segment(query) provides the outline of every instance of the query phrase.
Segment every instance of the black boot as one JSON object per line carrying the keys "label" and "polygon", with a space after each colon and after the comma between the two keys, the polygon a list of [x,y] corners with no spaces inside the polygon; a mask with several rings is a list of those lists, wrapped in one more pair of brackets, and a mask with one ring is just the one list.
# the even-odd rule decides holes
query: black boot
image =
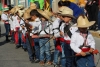
{"label": "black boot", "polygon": [[9,41],[7,34],[6,36],[6,42],[10,42],[10,39]]}

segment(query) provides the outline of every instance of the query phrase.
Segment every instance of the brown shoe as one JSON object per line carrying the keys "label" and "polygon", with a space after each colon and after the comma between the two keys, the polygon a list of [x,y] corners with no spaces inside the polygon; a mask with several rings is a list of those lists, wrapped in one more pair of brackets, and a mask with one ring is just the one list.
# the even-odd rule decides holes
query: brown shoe
{"label": "brown shoe", "polygon": [[52,65],[52,63],[53,62],[49,61],[45,64]]}
{"label": "brown shoe", "polygon": [[40,61],[40,65],[44,65],[44,61]]}

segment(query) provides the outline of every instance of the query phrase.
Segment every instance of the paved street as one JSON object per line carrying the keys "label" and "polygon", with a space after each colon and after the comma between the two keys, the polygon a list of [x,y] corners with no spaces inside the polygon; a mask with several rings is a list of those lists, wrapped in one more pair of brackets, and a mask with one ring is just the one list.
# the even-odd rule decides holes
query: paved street
{"label": "paved street", "polygon": [[[0,38],[0,67],[42,67],[38,64],[40,63],[32,63],[29,61],[28,54],[27,52],[23,52],[25,51],[21,49],[23,48],[15,49],[15,45],[10,43],[6,43],[5,40],[4,33],[5,31],[3,23],[1,23],[1,27],[2,31],[1,29],[2,35]],[[95,38],[96,42],[96,48],[99,49],[100,52],[100,39],[99,38]],[[98,55],[95,55],[95,60],[96,64],[99,57]],[[44,65],[46,66],[44,67],[53,67],[53,65],[51,66]],[[97,67],[100,67],[100,65],[99,63]]]}

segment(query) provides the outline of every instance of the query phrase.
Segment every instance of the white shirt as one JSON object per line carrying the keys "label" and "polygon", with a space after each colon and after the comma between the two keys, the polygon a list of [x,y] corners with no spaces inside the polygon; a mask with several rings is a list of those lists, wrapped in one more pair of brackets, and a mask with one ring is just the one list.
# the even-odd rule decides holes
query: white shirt
{"label": "white shirt", "polygon": [[14,30],[15,31],[17,30],[15,28],[18,27],[20,28],[20,24],[18,18],[18,16],[12,16],[14,25]]}
{"label": "white shirt", "polygon": [[25,24],[23,20],[21,18],[20,23],[20,30],[22,30],[22,26],[21,28],[22,25],[25,26]]}
{"label": "white shirt", "polygon": [[32,33],[34,34],[39,32],[39,26],[41,23],[40,19],[38,17],[37,20],[36,18],[34,22],[29,22],[30,26],[31,24],[33,28]]}
{"label": "white shirt", "polygon": [[1,16],[1,19],[6,21],[7,20],[9,19],[7,15],[3,13]]}
{"label": "white shirt", "polygon": [[13,19],[11,19],[12,17],[11,15],[9,19],[10,29],[13,30],[14,30],[14,26]]}
{"label": "white shirt", "polygon": [[[60,33],[58,27],[59,29],[60,20],[61,22],[60,18],[56,18],[56,20],[52,23],[53,27],[54,36],[56,37],[60,37]],[[60,27],[60,31],[61,29],[62,28],[64,24],[62,23]]]}
{"label": "white shirt", "polygon": [[[72,35],[71,40],[70,47],[71,45],[72,50],[74,50],[74,52],[79,53],[81,52],[81,49],[79,47],[83,45],[84,41],[84,37],[83,39],[82,34],[81,36],[79,31],[77,32],[76,32]],[[89,46],[94,49],[95,49],[95,42],[93,37],[90,32],[88,32],[87,41],[86,42],[87,46]]]}
{"label": "white shirt", "polygon": [[[50,23],[48,21],[44,23],[46,23],[46,28],[44,30],[42,30],[42,21],[41,24],[39,25],[39,32],[41,33],[39,35],[44,35],[47,34],[45,32],[46,31],[48,34],[52,34],[53,32],[52,32],[52,24]],[[46,30],[44,31],[44,30]]]}

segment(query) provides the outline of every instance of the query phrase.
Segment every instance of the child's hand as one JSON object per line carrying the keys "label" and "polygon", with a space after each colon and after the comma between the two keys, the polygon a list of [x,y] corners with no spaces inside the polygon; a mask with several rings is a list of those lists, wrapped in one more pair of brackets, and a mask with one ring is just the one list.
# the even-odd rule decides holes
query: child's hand
{"label": "child's hand", "polygon": [[63,36],[65,34],[61,31],[60,30],[60,35]]}
{"label": "child's hand", "polygon": [[92,53],[94,49],[92,48],[90,48],[89,52]]}
{"label": "child's hand", "polygon": [[81,52],[80,54],[83,56],[86,56],[86,53],[82,51]]}

